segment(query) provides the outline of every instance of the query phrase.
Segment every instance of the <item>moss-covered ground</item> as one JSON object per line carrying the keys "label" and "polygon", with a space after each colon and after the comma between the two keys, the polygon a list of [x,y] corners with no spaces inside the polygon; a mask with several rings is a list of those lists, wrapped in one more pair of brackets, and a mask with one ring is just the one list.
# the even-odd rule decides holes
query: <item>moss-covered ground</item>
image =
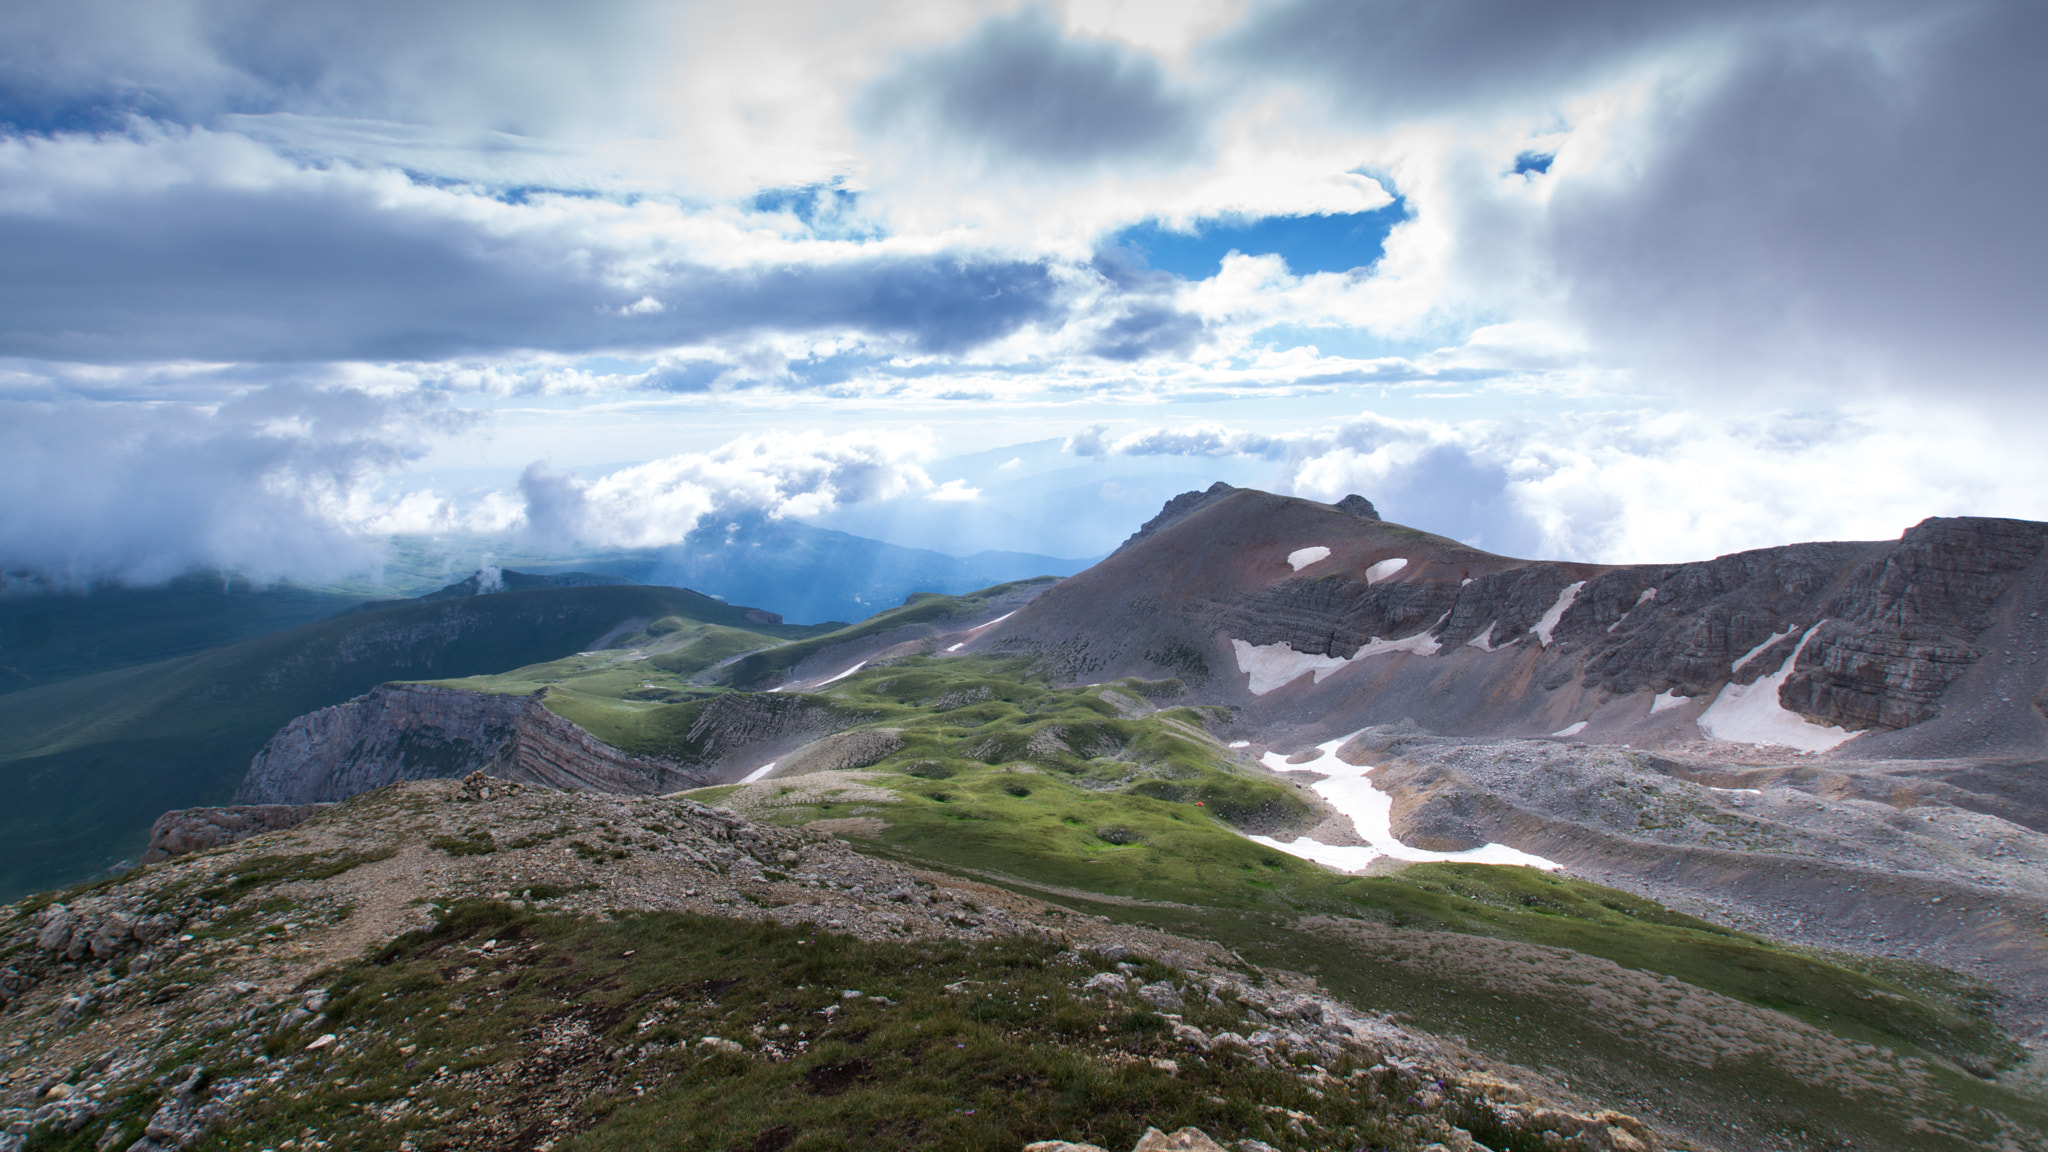
{"label": "moss-covered ground", "polygon": [[[325,1019],[274,1030],[263,1053],[206,1053],[213,1077],[269,1076],[245,1125],[209,1137],[201,1148],[274,1149],[286,1141],[338,1150],[553,1146],[555,1150],[768,1148],[811,1151],[922,1147],[1010,1152],[1033,1139],[1064,1138],[1126,1148],[1148,1127],[1198,1126],[1223,1139],[1262,1138],[1283,1147],[1416,1148],[1407,1089],[1344,1063],[1310,1084],[1291,1066],[1267,1065],[1235,1052],[1201,1053],[1174,1039],[1168,1021],[1134,1000],[1083,996],[1076,986],[1095,969],[1060,959],[1058,945],[1025,940],[866,942],[805,927],[675,914],[632,914],[615,919],[539,916],[489,902],[454,907],[435,930],[405,936],[369,959],[335,973]],[[1190,1002],[1183,1020],[1211,1031],[1250,1029],[1239,1004]],[[1136,975],[1171,980],[1173,972],[1147,960]],[[1315,1130],[1307,1144],[1286,1126],[1296,1117]],[[305,1046],[327,1031],[337,1040],[310,1052]]]}

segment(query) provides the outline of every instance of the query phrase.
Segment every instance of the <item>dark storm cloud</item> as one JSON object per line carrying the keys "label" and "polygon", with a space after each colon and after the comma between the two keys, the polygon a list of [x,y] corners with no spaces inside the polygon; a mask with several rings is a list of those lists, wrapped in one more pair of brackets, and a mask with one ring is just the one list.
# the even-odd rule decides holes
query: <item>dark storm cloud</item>
{"label": "dark storm cloud", "polygon": [[1021,161],[1053,166],[1088,166],[1112,160],[1185,156],[1199,145],[1200,122],[1192,106],[1171,86],[1156,59],[1116,44],[1068,38],[1051,15],[1036,7],[990,21],[963,43],[914,60],[870,89],[864,104],[865,117],[878,132],[889,132],[907,121],[926,124],[993,159]]}
{"label": "dark storm cloud", "polygon": [[[1567,138],[1554,166],[1532,178],[1554,182],[1549,210],[1535,237],[1547,268],[1602,355],[1675,383],[1887,380],[1894,388],[2037,395],[2048,296],[2048,231],[2038,224],[2038,189],[2048,182],[2047,7],[2025,0],[1922,6],[1867,2],[1680,5],[1584,0],[1535,5],[1502,0],[1414,3],[1301,0],[1260,16],[1218,48],[1222,58],[1266,79],[1304,79],[1327,96],[1330,114],[1363,127],[1462,115],[1553,116]],[[1606,172],[1573,166],[1567,102],[1639,67],[1655,80],[1621,137],[1602,144],[1627,156]],[[1464,215],[1480,221],[1490,191],[1474,190]]]}
{"label": "dark storm cloud", "polygon": [[1603,81],[1650,50],[1740,24],[1754,8],[1790,11],[1794,6],[1735,0],[1711,4],[1640,3],[1635,0],[1421,0],[1294,0],[1261,13],[1216,43],[1215,58],[1264,77],[1279,76],[1321,82],[1335,93],[1344,115],[1385,120],[1508,103],[1523,107]]}
{"label": "dark storm cloud", "polygon": [[1056,315],[1056,289],[1045,263],[968,255],[889,255],[721,270],[670,262],[625,290],[606,274],[605,262],[635,254],[606,251],[578,231],[498,233],[447,205],[431,210],[390,206],[373,187],[316,180],[254,188],[195,181],[135,192],[124,186],[62,196],[62,203],[0,212],[0,355],[103,362],[157,359],[254,360],[427,359],[534,348],[567,351],[662,348],[757,332],[847,328],[897,338],[929,351],[956,352]]}
{"label": "dark storm cloud", "polygon": [[1904,49],[1880,43],[1770,43],[1751,53],[1710,98],[1662,114],[1663,145],[1636,183],[1624,189],[1565,183],[1553,201],[1548,247],[1595,339],[1672,374],[1691,376],[1704,363],[1764,380],[1866,370],[1947,392],[1959,388],[2038,394],[2048,302],[2048,230],[2040,224],[2040,191],[2048,182],[2048,76],[2040,47],[2048,44],[2048,7],[2027,3],[1935,21]]}

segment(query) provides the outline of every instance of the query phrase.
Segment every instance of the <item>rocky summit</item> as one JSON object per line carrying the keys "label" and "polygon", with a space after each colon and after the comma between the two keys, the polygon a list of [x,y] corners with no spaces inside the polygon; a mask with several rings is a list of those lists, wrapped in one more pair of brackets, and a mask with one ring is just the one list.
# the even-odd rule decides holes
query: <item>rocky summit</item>
{"label": "rocky summit", "polygon": [[[695,596],[606,587],[541,587],[450,599],[420,634],[464,661],[343,691],[272,725],[234,787],[192,797],[156,822],[141,866],[11,904],[0,916],[5,1148],[1009,1149],[1691,1149],[2048,1149],[2048,524],[1985,518],[1930,519],[1887,541],[1790,544],[1698,563],[1615,566],[1506,558],[1383,519],[1362,495],[1330,505],[1222,485],[1182,495],[1089,571],[907,601],[855,624],[806,628]],[[252,685],[359,650],[358,632],[336,625],[232,664]],[[546,646],[511,643],[501,624],[525,619],[565,631]],[[402,617],[379,609],[379,668]],[[237,680],[177,699],[235,699]]]}

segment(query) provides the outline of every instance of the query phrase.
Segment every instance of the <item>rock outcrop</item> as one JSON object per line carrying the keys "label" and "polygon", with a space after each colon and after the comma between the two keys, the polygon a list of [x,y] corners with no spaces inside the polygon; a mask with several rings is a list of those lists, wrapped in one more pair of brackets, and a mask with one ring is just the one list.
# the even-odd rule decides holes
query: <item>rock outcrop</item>
{"label": "rock outcrop", "polygon": [[203,807],[174,810],[164,813],[152,826],[148,847],[140,862],[147,864],[192,852],[234,843],[252,836],[295,827],[328,805],[319,803],[304,804],[249,804],[224,807]]}
{"label": "rock outcrop", "polygon": [[855,720],[816,698],[793,693],[728,693],[704,702],[675,705],[691,721],[671,758],[632,754],[613,747],[544,706],[545,690],[527,696],[492,694],[428,685],[392,684],[344,703],[299,717],[280,730],[255,757],[234,798],[240,804],[305,804],[340,800],[400,780],[456,778],[481,770],[517,782],[560,790],[655,795],[717,783],[851,724]]}
{"label": "rock outcrop", "polygon": [[545,708],[544,691],[528,696],[500,695],[423,685],[386,685],[348,702],[299,717],[279,731],[254,759],[235,797],[243,804],[304,804],[337,801],[399,780],[457,778],[482,769],[515,781],[557,789],[653,795],[712,783],[708,774],[671,761],[622,753]]}

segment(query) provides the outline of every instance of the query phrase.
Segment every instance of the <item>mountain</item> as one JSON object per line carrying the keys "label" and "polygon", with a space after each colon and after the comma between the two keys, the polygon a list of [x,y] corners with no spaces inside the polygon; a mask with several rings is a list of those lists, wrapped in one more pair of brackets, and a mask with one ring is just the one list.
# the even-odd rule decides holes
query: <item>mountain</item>
{"label": "mountain", "polygon": [[[612,1145],[704,1125],[722,1084],[777,1103],[703,1137],[715,1146],[828,1146],[845,1124],[841,1093],[924,1117],[925,1070],[967,1084],[930,1037],[981,1020],[1033,1053],[1053,1035],[1143,1077],[1177,1124],[1272,1147],[1572,1147],[1743,1149],[2041,1149],[2048,1126],[2048,839],[2039,615],[2048,604],[2048,524],[1986,518],[1930,519],[1889,541],[1794,544],[1688,564],[1616,566],[1514,559],[1388,521],[1362,496],[1329,505],[1217,484],[1173,497],[1104,561],[1076,575],[919,596],[854,624],[792,630],[730,615],[627,621],[571,654],[466,675],[413,671],[289,720],[248,760],[236,808],[168,813],[158,828],[165,852],[255,839],[192,862],[214,877],[199,895],[178,857],[91,891],[9,909],[29,1022],[17,1043],[45,1064],[84,1034],[92,987],[115,984],[137,925],[189,924],[203,960],[266,995],[229,1023],[213,993],[193,1001],[224,1052],[273,1035],[301,1130],[368,1103],[422,1141],[456,1144],[528,1125],[540,1106],[520,1089],[578,1019],[603,1062],[577,1062],[578,1092],[620,1091]],[[1096,1074],[1013,1064],[966,1107],[1003,1119],[980,1145],[1013,1143],[1019,1110]],[[342,942],[382,960],[338,967],[328,1043],[281,997]],[[1374,1019],[1442,1055],[1432,1078],[1384,1080],[1426,1060],[1344,1047],[1351,1019]],[[458,1084],[374,1054],[494,1051]],[[825,958],[854,957],[906,1011],[893,1026],[858,1013],[872,992]],[[426,602],[435,611],[649,589],[558,588]],[[165,991],[151,961],[106,1011],[139,1012]],[[1126,1140],[1142,1118],[1104,1102],[1105,1129],[1074,1122],[1058,1134]],[[1521,1104],[1562,1084],[1606,1129]],[[1103,924],[1144,933],[1119,960],[1089,958]],[[1006,968],[946,945],[964,927],[1019,960]],[[1237,1080],[1239,1051],[1312,1087]],[[462,1013],[484,972],[502,1027]],[[369,1096],[330,1099],[303,1077],[333,1071]],[[106,968],[58,960],[107,936]],[[743,1000],[800,1005],[787,1017],[740,1013]],[[1313,1012],[1270,997],[1275,987],[1321,998]],[[175,1118],[178,1093],[133,1090]],[[835,1006],[802,999],[843,983]]]}
{"label": "mountain", "polygon": [[388,594],[420,595],[443,587],[463,574],[491,568],[513,568],[531,576],[559,577],[578,573],[696,589],[716,597],[769,610],[794,621],[859,620],[919,593],[961,593],[999,582],[1080,571],[1088,561],[1017,552],[978,550],[964,557],[926,549],[900,546],[785,519],[745,513],[705,523],[676,545],[652,548],[552,548],[509,537],[407,538],[394,541],[387,568],[388,584],[350,584],[347,589],[385,588]]}
{"label": "mountain", "polygon": [[226,801],[264,741],[295,716],[351,698],[391,679],[461,676],[556,659],[658,627],[678,635],[713,627],[753,638],[755,645],[808,636],[812,629],[781,624],[774,616],[677,588],[611,586],[557,588],[442,600],[375,603],[345,615],[180,657],[67,679],[0,696],[0,785],[11,800],[0,826],[0,891],[12,895],[68,881],[140,852],[149,823],[165,809]]}
{"label": "mountain", "polygon": [[630,563],[617,561],[589,567],[653,583],[685,586],[775,611],[794,621],[861,620],[918,593],[962,593],[997,583],[1049,575],[1068,575],[1085,567],[1087,562],[1014,552],[983,551],[964,557],[898,546],[788,520],[749,514],[699,526],[680,545],[646,551]]}
{"label": "mountain", "polygon": [[1341,731],[1407,719],[1444,734],[1541,737],[1570,727],[1576,739],[1642,746],[1711,738],[1859,757],[2048,756],[2048,622],[2048,524],[1984,518],[1931,518],[1894,541],[1783,545],[1691,564],[1619,566],[1515,560],[1326,505],[1248,490],[1212,490],[1199,508],[1134,538],[1102,563],[1054,588],[978,645],[998,651],[1043,653],[1068,677],[1179,675],[1245,711],[1248,725]]}
{"label": "mountain", "polygon": [[31,577],[7,581],[8,592],[0,597],[0,693],[100,671],[167,659],[330,617],[371,600],[371,596],[313,589],[287,584],[260,587],[237,575],[194,571],[157,587],[96,586],[82,592],[51,588]]}

